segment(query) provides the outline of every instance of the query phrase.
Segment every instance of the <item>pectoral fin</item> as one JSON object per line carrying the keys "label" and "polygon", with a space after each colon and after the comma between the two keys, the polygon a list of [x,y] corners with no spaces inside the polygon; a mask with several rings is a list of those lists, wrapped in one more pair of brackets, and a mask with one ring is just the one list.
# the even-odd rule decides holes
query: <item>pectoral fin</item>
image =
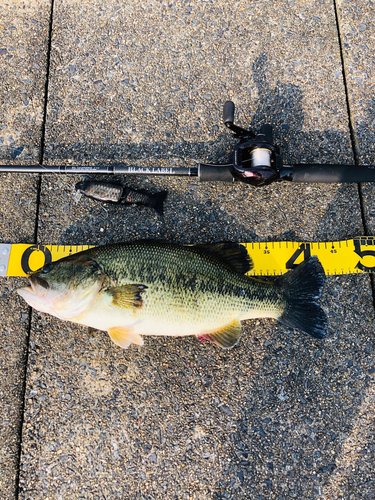
{"label": "pectoral fin", "polygon": [[227,349],[232,347],[238,343],[242,334],[240,322],[236,320],[232,323],[214,332],[207,334],[198,335],[198,339],[209,341],[220,347]]}
{"label": "pectoral fin", "polygon": [[112,297],[112,304],[118,307],[131,309],[136,308],[142,307],[143,303],[142,293],[147,287],[141,284],[131,284],[118,287],[108,288],[105,292]]}
{"label": "pectoral fin", "polygon": [[139,334],[134,333],[131,328],[120,327],[109,328],[108,333],[114,343],[119,346],[125,349],[129,347],[130,344],[134,343],[134,344],[142,346],[144,342],[142,338]]}

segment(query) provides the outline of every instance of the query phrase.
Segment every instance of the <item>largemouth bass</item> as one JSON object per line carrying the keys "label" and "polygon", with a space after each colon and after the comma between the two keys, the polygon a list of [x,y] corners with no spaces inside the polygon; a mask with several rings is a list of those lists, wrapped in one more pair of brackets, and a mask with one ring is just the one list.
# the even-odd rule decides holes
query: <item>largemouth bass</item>
{"label": "largemouth bass", "polygon": [[263,282],[244,275],[252,266],[252,262],[244,246],[232,243],[219,243],[211,245],[183,246],[151,241],[135,241],[135,242],[96,247],[45,265],[42,269],[29,275],[30,286],[18,289],[18,293],[35,309],[60,318],[108,332],[114,343],[126,349],[131,343],[143,345],[142,335],[193,336],[205,339],[223,348],[233,347],[241,337],[241,321],[253,318],[273,318],[290,327],[299,329],[315,338],[324,338],[327,324],[325,313],[316,302],[320,295],[325,279],[324,271],[317,257],[311,257],[292,271],[272,282]]}

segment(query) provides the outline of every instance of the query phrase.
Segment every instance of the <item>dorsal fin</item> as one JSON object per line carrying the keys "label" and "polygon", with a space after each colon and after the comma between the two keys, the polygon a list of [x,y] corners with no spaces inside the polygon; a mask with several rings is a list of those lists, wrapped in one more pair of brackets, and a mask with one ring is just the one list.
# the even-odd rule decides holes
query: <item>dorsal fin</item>
{"label": "dorsal fin", "polygon": [[223,262],[224,262],[232,269],[240,274],[245,274],[254,267],[253,262],[247,251],[246,247],[238,243],[230,242],[217,242],[219,243],[208,244],[194,245],[195,248],[204,250],[207,253],[213,254]]}

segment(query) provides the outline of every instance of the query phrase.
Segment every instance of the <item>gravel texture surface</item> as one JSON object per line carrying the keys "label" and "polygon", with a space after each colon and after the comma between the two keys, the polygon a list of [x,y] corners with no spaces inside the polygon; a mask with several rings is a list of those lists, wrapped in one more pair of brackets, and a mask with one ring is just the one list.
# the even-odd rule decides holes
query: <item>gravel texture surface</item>
{"label": "gravel texture surface", "polygon": [[[374,308],[370,277],[364,274],[329,277],[321,301],[329,319],[328,338],[319,342],[270,320],[247,320],[240,344],[228,352],[194,339],[145,338],[145,346],[121,350],[110,341],[107,333],[73,325],[34,311],[29,317],[26,306],[17,297],[5,298],[20,280],[3,280],[2,333],[13,332],[4,357],[10,364],[16,352],[24,364],[12,377],[27,371],[24,413],[11,392],[12,378],[0,389],[13,404],[14,423],[8,433],[16,450],[20,437],[16,426],[23,422],[18,498],[23,499],[256,499],[370,499],[375,491],[374,388]],[[366,53],[350,42],[344,52],[345,72],[342,67],[335,11],[330,1],[247,2],[223,3],[211,1],[139,2],[54,0],[44,151],[44,163],[127,164],[137,166],[186,166],[193,159],[224,163],[236,142],[221,124],[222,105],[228,98],[236,102],[236,123],[256,130],[266,122],[274,124],[274,141],[283,147],[285,162],[354,163],[344,77],[352,102],[372,98],[349,74],[349,63],[373,53],[371,7],[360,12],[351,4],[338,2],[341,37],[353,19],[353,9],[369,28]],[[33,240],[36,221],[38,242],[66,244],[103,243],[153,237],[184,244],[221,241],[335,240],[363,234],[362,210],[370,229],[371,187],[363,186],[363,206],[357,185],[275,185],[257,189],[241,184],[198,183],[195,179],[96,176],[95,179],[114,179],[135,189],[143,188],[154,193],[168,189],[163,216],[146,207],[106,204],[83,197],[78,203],[74,199],[74,184],[88,176],[43,176],[38,192],[38,177],[17,178],[7,175],[7,198],[2,213],[1,241]],[[355,121],[354,131],[361,140],[362,163],[374,161],[371,139],[375,130],[369,117],[366,134]],[[350,108],[351,118],[359,121],[363,108]],[[17,456],[8,469],[18,476]],[[13,208],[17,188],[20,202]],[[36,92],[43,103],[43,88]],[[31,129],[25,121],[23,134]],[[28,358],[24,346],[29,339]],[[37,221],[33,216],[38,201]]]}
{"label": "gravel texture surface", "polygon": [[[375,58],[374,50],[375,36],[374,26],[375,20],[373,3],[370,8],[360,2],[356,3],[347,2],[340,0],[338,4],[338,10],[345,68],[345,74],[347,81],[349,102],[356,148],[358,164],[373,164],[375,149],[373,137],[375,126]],[[362,185],[364,213],[368,234],[374,234],[375,228],[375,191],[373,186],[368,183]]]}
{"label": "gravel texture surface", "polygon": [[[1,346],[0,375],[0,414],[1,418],[0,431],[0,498],[14,498],[17,489],[21,426],[24,401],[24,390],[29,333],[30,329],[30,311],[27,306],[14,291],[24,282],[19,278],[1,278],[0,287],[0,342]],[[10,243],[16,241],[27,243],[33,240],[34,235],[38,179],[32,176],[25,176],[16,184],[14,174],[2,174],[0,186],[0,238],[1,243]]]}
{"label": "gravel texture surface", "polygon": [[40,157],[40,144],[44,110],[48,40],[51,0],[32,1],[26,2],[15,0],[1,2],[0,9],[0,72],[1,76],[0,85],[1,112],[0,119],[0,157],[4,159],[21,161],[25,159],[38,161]]}
{"label": "gravel texture surface", "polygon": [[[48,32],[48,26],[50,15],[50,2],[45,0],[37,2],[6,1],[0,3],[0,163],[21,163],[30,160],[35,162],[40,158],[42,125],[44,111]],[[20,439],[23,416],[25,375],[30,325],[30,310],[13,291],[22,284],[20,279],[0,279],[0,357],[0,498],[11,499],[17,495],[19,470]],[[22,242],[27,243],[33,241],[36,221],[38,178],[34,176],[17,176],[10,174],[0,174],[0,243]]]}

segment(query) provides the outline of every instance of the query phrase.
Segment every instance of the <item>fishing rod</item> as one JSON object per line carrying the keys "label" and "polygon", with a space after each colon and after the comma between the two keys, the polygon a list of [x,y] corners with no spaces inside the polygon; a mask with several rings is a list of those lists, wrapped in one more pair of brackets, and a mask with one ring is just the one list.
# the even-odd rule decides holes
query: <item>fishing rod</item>
{"label": "fishing rod", "polygon": [[120,165],[102,165],[94,166],[72,165],[59,165],[49,166],[37,164],[33,165],[0,165],[0,172],[37,173],[92,174],[118,174],[197,177],[199,181],[222,181],[227,182],[240,181],[255,186],[261,186],[281,181],[301,183],[375,182],[375,166],[370,165],[320,164],[283,164],[282,154],[279,147],[273,144],[272,126],[267,124],[262,126],[258,134],[234,124],[235,105],[231,100],[224,103],[223,114],[224,125],[230,130],[239,141],[232,154],[232,162],[227,164],[210,164],[200,163],[192,167],[144,167]]}

